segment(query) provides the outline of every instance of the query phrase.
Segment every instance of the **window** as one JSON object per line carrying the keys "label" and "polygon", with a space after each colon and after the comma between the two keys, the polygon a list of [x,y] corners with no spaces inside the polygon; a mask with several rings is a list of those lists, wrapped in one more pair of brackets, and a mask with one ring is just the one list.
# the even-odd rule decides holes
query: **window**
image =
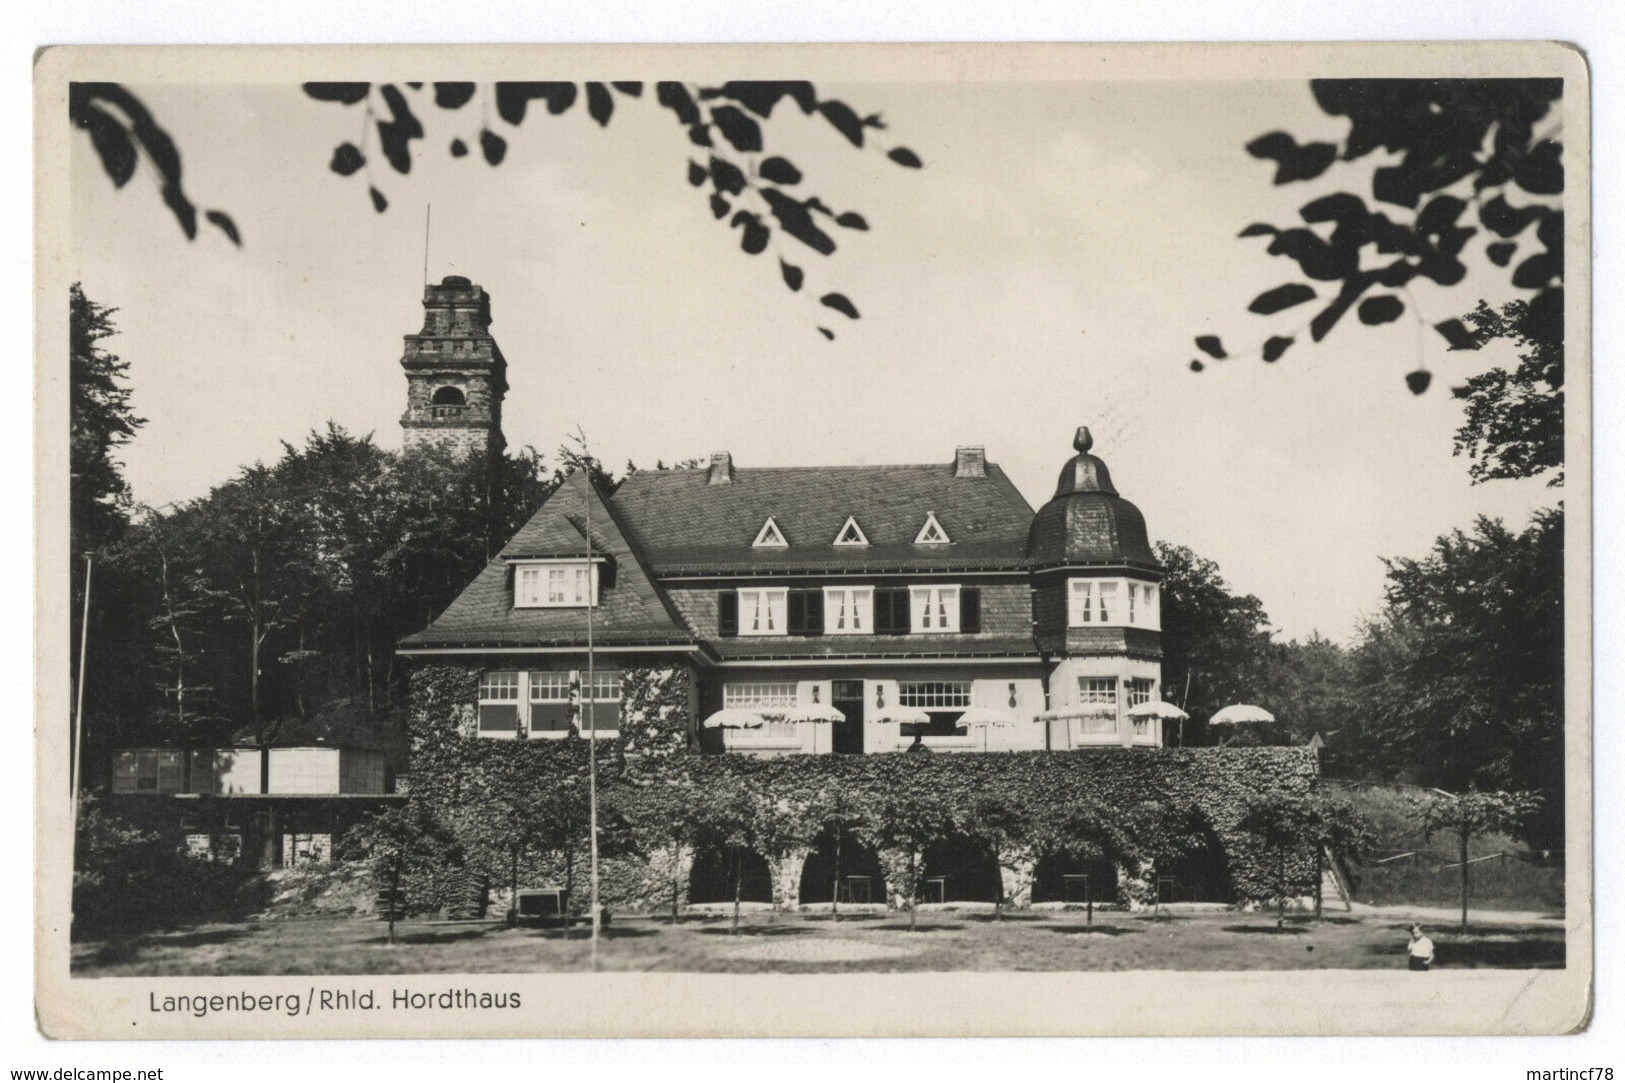
{"label": "window", "polygon": [[750,709],[773,708],[784,708],[796,706],[799,688],[795,682],[752,682],[748,683],[730,683],[724,686],[724,707]]}
{"label": "window", "polygon": [[516,735],[519,724],[519,673],[515,671],[489,671],[482,675],[479,690],[478,724],[481,735]]}
{"label": "window", "polygon": [[753,542],[753,547],[759,548],[766,547],[787,547],[788,543],[774,519],[770,516],[764,524]]}
{"label": "window", "polygon": [[1150,584],[1124,579],[1076,578],[1069,582],[1068,624],[1074,627],[1090,625],[1130,626],[1160,629],[1160,612],[1157,599],[1157,588]]}
{"label": "window", "polygon": [[870,543],[856,521],[855,517],[849,516],[836,538],[833,544],[837,546],[866,546]]}
{"label": "window", "polygon": [[901,726],[899,731],[905,736],[938,737],[968,736],[968,729],[957,724],[960,717],[970,705],[970,681],[928,681],[924,682],[899,682],[899,705],[924,709],[932,720],[926,725]]}
{"label": "window", "polygon": [[466,399],[463,392],[459,388],[451,386],[444,386],[437,389],[433,394],[432,405],[439,406],[461,406],[466,405]]}
{"label": "window", "polygon": [[179,750],[143,749],[118,752],[115,763],[113,781],[113,793],[180,793],[182,786],[182,754]]}
{"label": "window", "polygon": [[596,604],[600,577],[596,564],[590,568],[585,561],[578,563],[521,564],[516,567],[514,589],[514,606],[519,607],[585,607]]}
{"label": "window", "polygon": [[533,735],[550,734],[563,734],[571,730],[571,698],[572,678],[570,670],[553,671],[530,671],[529,676],[529,730]]}
{"label": "window", "polygon": [[[1128,682],[1128,706],[1132,708],[1151,701],[1154,690],[1154,683],[1151,679],[1139,678],[1130,678]],[[1151,720],[1144,718],[1131,718],[1134,734],[1138,736],[1146,736],[1151,734]]]}
{"label": "window", "polygon": [[584,689],[582,714],[579,727],[584,736],[588,730],[587,704],[591,704],[592,715],[590,719],[593,731],[597,733],[618,731],[621,702],[621,672],[614,669],[596,669],[589,683],[586,670],[579,671],[578,676]]}
{"label": "window", "polygon": [[1100,704],[1108,705],[1113,709],[1110,717],[1087,717],[1080,720],[1081,731],[1086,734],[1115,734],[1117,730],[1117,679],[1113,677],[1079,677],[1079,703],[1083,705]]}
{"label": "window", "polygon": [[930,586],[911,588],[913,631],[918,632],[958,632],[960,627],[959,612],[959,588],[955,586]]}
{"label": "window", "polygon": [[743,589],[738,592],[738,635],[785,635],[787,630],[786,610],[787,606],[787,591],[783,589]]}
{"label": "window", "polygon": [[838,635],[869,634],[874,631],[874,589],[866,587],[824,588],[824,625],[826,633]]}
{"label": "window", "polygon": [[915,544],[947,544],[950,540],[933,513],[928,511],[927,519],[915,539]]}

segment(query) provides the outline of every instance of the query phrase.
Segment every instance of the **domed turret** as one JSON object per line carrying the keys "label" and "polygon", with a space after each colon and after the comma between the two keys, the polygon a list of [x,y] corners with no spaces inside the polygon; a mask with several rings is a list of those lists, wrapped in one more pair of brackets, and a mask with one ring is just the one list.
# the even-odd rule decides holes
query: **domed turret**
{"label": "domed turret", "polygon": [[1061,471],[1054,496],[1035,516],[1029,532],[1027,555],[1034,570],[1061,565],[1118,564],[1156,569],[1158,565],[1150,546],[1144,519],[1138,508],[1118,495],[1105,462],[1089,453],[1094,443],[1088,427],[1079,427],[1073,443],[1077,452]]}

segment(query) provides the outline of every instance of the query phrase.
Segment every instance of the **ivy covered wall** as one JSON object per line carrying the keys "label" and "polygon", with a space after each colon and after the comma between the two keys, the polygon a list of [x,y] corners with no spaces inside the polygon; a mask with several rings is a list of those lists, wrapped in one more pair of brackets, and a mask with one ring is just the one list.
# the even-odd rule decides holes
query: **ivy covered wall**
{"label": "ivy covered wall", "polygon": [[[1101,749],[1061,751],[757,758],[689,753],[695,676],[689,666],[664,664],[623,668],[623,724],[620,738],[598,742],[599,791],[630,834],[671,815],[662,809],[673,792],[718,790],[736,782],[792,805],[835,790],[860,807],[899,792],[933,792],[950,808],[969,809],[984,794],[1015,800],[1038,812],[1092,801],[1126,810],[1151,800],[1199,808],[1225,852],[1232,882],[1240,900],[1273,898],[1278,858],[1238,826],[1250,800],[1271,793],[1306,795],[1318,771],[1314,753],[1301,748]],[[588,743],[578,738],[521,741],[481,739],[473,734],[478,667],[430,665],[414,673],[410,718],[412,794],[450,822],[475,817],[518,777],[583,779]],[[670,905],[670,856],[657,850],[645,856],[619,856],[606,861],[606,900],[620,908],[647,909]],[[1313,894],[1316,871],[1307,852],[1288,864],[1288,881],[1296,895]],[[556,856],[527,858],[528,873],[553,877],[560,862]],[[508,869],[491,875],[494,886],[506,885]]]}

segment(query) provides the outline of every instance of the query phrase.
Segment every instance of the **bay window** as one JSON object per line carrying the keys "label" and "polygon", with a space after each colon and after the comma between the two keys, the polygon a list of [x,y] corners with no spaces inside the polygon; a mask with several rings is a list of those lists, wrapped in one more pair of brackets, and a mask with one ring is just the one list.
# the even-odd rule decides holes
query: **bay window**
{"label": "bay window", "polygon": [[1069,585],[1068,624],[1072,627],[1099,626],[1142,627],[1152,630],[1160,630],[1160,609],[1157,586],[1126,578],[1071,578]]}

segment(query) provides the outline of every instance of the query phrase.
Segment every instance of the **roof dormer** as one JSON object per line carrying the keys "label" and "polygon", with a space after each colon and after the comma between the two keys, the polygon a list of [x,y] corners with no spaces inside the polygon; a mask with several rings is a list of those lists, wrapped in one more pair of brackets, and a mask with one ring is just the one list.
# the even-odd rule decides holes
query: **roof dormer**
{"label": "roof dormer", "polygon": [[833,542],[834,546],[866,546],[870,544],[866,536],[858,524],[854,516],[848,516],[843,526]]}
{"label": "roof dormer", "polygon": [[773,517],[769,515],[752,544],[752,548],[788,548],[788,543]]}
{"label": "roof dormer", "polygon": [[925,522],[914,540],[914,544],[947,544],[951,541],[938,521],[933,511],[929,511]]}

